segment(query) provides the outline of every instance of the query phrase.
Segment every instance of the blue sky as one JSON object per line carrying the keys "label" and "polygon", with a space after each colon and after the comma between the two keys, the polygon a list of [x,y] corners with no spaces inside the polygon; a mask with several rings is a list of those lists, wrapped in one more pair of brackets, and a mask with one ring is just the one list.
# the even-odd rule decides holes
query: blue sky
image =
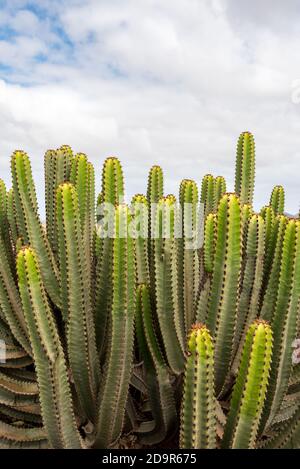
{"label": "blue sky", "polygon": [[300,28],[299,2],[291,0],[287,4],[278,0],[250,1],[220,0],[104,0],[0,1],[0,176],[9,184],[9,156],[17,148],[22,148],[30,154],[41,201],[43,190],[43,156],[46,150],[68,142],[75,150],[87,153],[95,165],[99,187],[102,161],[108,156],[115,155],[121,159],[124,168],[128,198],[135,192],[144,192],[148,170],[152,164],[160,163],[165,171],[167,192],[177,193],[180,180],[185,177],[194,178],[199,184],[205,173],[222,174],[227,178],[229,191],[233,188],[235,149],[239,132],[249,130],[255,134],[257,154],[256,208],[266,204],[273,186],[282,183],[286,189],[287,211],[297,212],[300,200],[299,168],[300,164],[300,68],[299,64]]}

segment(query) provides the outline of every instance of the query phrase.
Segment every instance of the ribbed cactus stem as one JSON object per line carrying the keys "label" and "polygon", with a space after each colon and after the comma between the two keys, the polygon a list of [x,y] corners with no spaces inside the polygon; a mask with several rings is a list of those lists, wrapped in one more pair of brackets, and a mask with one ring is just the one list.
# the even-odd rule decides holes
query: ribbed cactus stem
{"label": "ribbed cactus stem", "polygon": [[181,449],[213,449],[216,445],[216,422],[215,413],[216,399],[214,393],[214,353],[213,342],[208,330],[203,324],[194,324],[188,340],[188,352],[186,362],[181,418],[180,445]]}
{"label": "ribbed cactus stem", "polygon": [[242,354],[238,375],[234,387],[222,443],[222,448],[249,449],[254,448],[260,420],[266,396],[271,362],[272,354],[272,331],[269,324],[260,320],[256,320],[249,328],[247,332]]}
{"label": "ribbed cactus stem", "polygon": [[215,204],[214,211],[216,211],[218,207],[218,205],[221,199],[226,192],[226,181],[224,177],[222,176],[217,176],[215,179]]}
{"label": "ribbed cactus stem", "polygon": [[56,192],[59,185],[65,182],[69,181],[71,168],[72,157],[69,152],[61,150],[48,150],[45,154],[44,160],[45,180],[46,213],[47,236],[49,240],[52,250],[56,255],[58,248],[57,243],[56,222],[55,218],[56,214]]}
{"label": "ribbed cactus stem", "polygon": [[177,261],[175,231],[176,227],[176,198],[170,195],[161,199],[158,204],[155,218],[156,222],[155,238],[154,243],[155,279],[156,309],[162,336],[169,365],[175,373],[179,373],[183,370],[184,362],[183,348],[184,332],[182,328],[181,312],[179,308],[178,297]]}
{"label": "ribbed cactus stem", "polygon": [[149,289],[148,285],[139,285],[137,289],[136,314],[136,330],[138,343],[141,354],[141,358],[144,360],[146,376],[145,376],[148,387],[152,414],[155,421],[155,425],[154,429],[143,436],[143,443],[148,444],[155,444],[161,441],[174,431],[177,425],[177,416],[175,400],[168,367],[163,356],[156,334]]}
{"label": "ribbed cactus stem", "polygon": [[280,273],[281,265],[282,248],[286,226],[288,221],[286,217],[282,215],[276,217],[274,224],[272,240],[272,247],[269,246],[270,251],[273,253],[272,258],[265,258],[265,263],[269,260],[269,267],[267,272],[264,268],[265,273],[264,280],[264,289],[262,299],[262,305],[260,313],[260,316],[267,321],[271,321],[274,313],[277,296],[278,285]]}
{"label": "ribbed cactus stem", "polygon": [[157,165],[153,165],[150,170],[148,176],[147,193],[147,197],[149,210],[148,227],[148,253],[149,263],[150,279],[152,287],[153,288],[155,284],[154,261],[154,248],[155,226],[155,219],[158,201],[163,197],[164,189],[164,180],[163,171],[161,167]]}
{"label": "ribbed cactus stem", "polygon": [[124,180],[122,167],[120,162],[117,158],[113,157],[108,157],[105,161],[103,165],[102,176],[102,201],[109,204],[117,205],[123,203],[124,197]]}
{"label": "ribbed cactus stem", "polygon": [[285,199],[285,194],[284,189],[282,186],[278,185],[273,188],[272,193],[270,199],[270,206],[273,208],[275,215],[280,215],[284,213]]}
{"label": "ribbed cactus stem", "polygon": [[136,194],[133,198],[131,203],[133,218],[135,237],[135,253],[136,257],[137,277],[137,284],[150,284],[150,278],[148,256],[148,202],[145,196],[140,194]]}
{"label": "ribbed cactus stem", "polygon": [[36,194],[31,169],[30,162],[27,154],[21,151],[16,151],[12,156],[11,161],[14,195],[16,207],[16,216],[19,233],[22,237],[25,244],[29,243],[34,249],[38,257],[42,274],[46,289],[54,304],[60,306],[60,297],[59,274],[53,253],[38,214],[38,210]]}
{"label": "ribbed cactus stem", "polygon": [[232,358],[234,333],[236,324],[237,314],[237,304],[239,293],[239,284],[241,264],[241,211],[239,201],[235,194],[227,194],[221,199],[216,217],[215,247],[214,266],[211,283],[207,310],[205,315],[200,313],[200,317],[205,318],[205,322],[215,339],[216,392],[219,394],[223,388]]}
{"label": "ribbed cactus stem", "polygon": [[82,248],[83,242],[83,237],[77,191],[71,183],[64,183],[57,189],[57,211],[56,216],[57,224],[59,255],[59,261],[61,272],[63,314],[66,324],[68,354],[75,385],[82,408],[90,420],[95,419],[95,406],[99,383],[99,362],[97,357],[94,320],[90,296],[90,287],[88,275],[88,266],[85,253]]}
{"label": "ribbed cactus stem", "polygon": [[212,273],[213,271],[214,260],[215,248],[215,240],[216,222],[216,218],[215,214],[209,214],[206,219],[205,223],[204,236],[204,268],[207,273]]}
{"label": "ribbed cactus stem", "polygon": [[236,159],[235,188],[235,192],[240,198],[241,204],[252,204],[253,198],[254,189],[255,169],[255,145],[253,135],[249,132],[243,132],[238,139]]}
{"label": "ribbed cactus stem", "polygon": [[276,304],[272,318],[271,323],[274,335],[274,347],[268,394],[262,422],[262,426],[271,423],[282,402],[285,393],[287,389],[292,366],[292,344],[296,337],[298,324],[299,312],[300,286],[300,224],[299,220],[291,219],[286,226],[282,249],[280,274],[278,283]]}
{"label": "ribbed cactus stem", "polygon": [[112,296],[112,264],[111,260],[113,248],[114,216],[114,207],[123,201],[124,197],[124,181],[122,167],[120,162],[117,158],[111,157],[105,160],[102,171],[102,184],[101,193],[98,197],[97,214],[98,225],[97,226],[97,231],[100,238],[99,240],[97,264],[96,269],[96,283],[95,314],[96,335],[97,347],[102,360],[108,343],[104,338],[107,333],[109,325],[109,311],[111,306]]}
{"label": "ribbed cactus stem", "polygon": [[66,363],[55,320],[49,306],[46,292],[43,286],[42,279],[37,256],[31,248],[25,248],[18,253],[17,264],[19,285],[25,317],[31,341],[39,387],[39,391],[43,421],[49,443],[53,449],[65,448],[74,449],[82,447],[82,442],[76,425]]}
{"label": "ribbed cactus stem", "polygon": [[180,185],[180,212],[182,232],[180,234],[178,241],[178,281],[180,300],[180,308],[184,311],[185,325],[185,332],[189,331],[194,320],[194,314],[195,304],[199,283],[199,269],[198,246],[199,219],[198,206],[198,189],[196,183],[192,180],[184,179]]}
{"label": "ribbed cactus stem", "polygon": [[263,271],[265,248],[265,228],[263,218],[259,215],[253,215],[249,221],[245,252],[245,263],[241,280],[241,288],[238,306],[238,314],[235,335],[235,348],[241,347],[243,341],[241,340],[250,325],[258,315],[260,298],[263,278]]}
{"label": "ribbed cactus stem", "polygon": [[112,269],[112,300],[110,320],[110,331],[111,337],[109,341],[103,376],[99,393],[99,405],[95,448],[106,448],[114,442],[120,435],[122,430],[131,373],[133,355],[135,300],[135,273],[134,244],[128,228],[131,222],[131,216],[128,208],[124,205],[116,206],[115,219],[115,229],[113,242]]}
{"label": "ribbed cactus stem", "polygon": [[216,204],[215,189],[215,181],[214,177],[210,174],[206,174],[202,179],[201,192],[200,202],[204,205],[204,216],[206,217],[208,214],[213,212],[215,208]]}
{"label": "ribbed cactus stem", "polygon": [[15,245],[19,235],[16,217],[16,210],[14,194],[13,188],[11,188],[7,193],[7,219],[8,221],[12,244]]}

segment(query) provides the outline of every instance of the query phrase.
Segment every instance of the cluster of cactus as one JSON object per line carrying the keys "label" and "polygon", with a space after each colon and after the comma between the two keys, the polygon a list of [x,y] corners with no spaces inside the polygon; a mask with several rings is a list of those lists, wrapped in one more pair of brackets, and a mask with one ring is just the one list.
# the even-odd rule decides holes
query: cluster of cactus
{"label": "cluster of cactus", "polygon": [[96,448],[176,445],[182,448],[268,448],[300,447],[300,323],[300,221],[284,214],[284,188],[275,186],[268,205],[256,214],[252,206],[255,174],[255,145],[251,132],[243,132],[238,140],[234,193],[228,193],[224,177],[204,176],[200,194],[195,181],[186,179],[181,182],[177,201],[174,195],[165,195],[162,169],[155,165],[150,170],[146,195],[138,194],[126,206],[122,168],[118,158],[108,158],[103,164],[101,193],[95,198],[95,170],[85,154],[75,154],[68,145],[45,153],[45,193],[46,223],[42,224],[29,158],[23,151],[16,151],[11,158],[12,187],[9,191],[0,180],[0,448]]}

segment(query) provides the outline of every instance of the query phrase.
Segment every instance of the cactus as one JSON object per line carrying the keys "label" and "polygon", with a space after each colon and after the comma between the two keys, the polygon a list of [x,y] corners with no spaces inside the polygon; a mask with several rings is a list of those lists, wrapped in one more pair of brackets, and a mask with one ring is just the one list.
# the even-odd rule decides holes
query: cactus
{"label": "cactus", "polygon": [[82,223],[77,192],[73,185],[69,183],[61,184],[57,191],[56,215],[58,236],[59,262],[61,273],[63,316],[66,323],[66,331],[68,355],[73,374],[74,381],[81,405],[88,418],[93,421],[95,414],[95,406],[99,383],[99,363],[97,357],[94,319],[91,304],[88,265],[85,251],[81,248],[84,244],[84,235],[81,227]]}
{"label": "cactus", "polygon": [[238,140],[237,147],[236,168],[235,179],[235,193],[239,196],[241,204],[248,204],[252,205],[254,188],[255,166],[255,145],[253,135],[249,132],[243,132],[240,136]]}
{"label": "cactus", "polygon": [[53,253],[38,214],[38,210],[36,194],[29,159],[25,152],[17,151],[13,155],[11,161],[12,174],[15,204],[16,208],[16,218],[19,232],[23,239],[25,244],[30,243],[39,257],[40,267],[47,291],[55,305],[60,306],[59,274]]}
{"label": "cactus", "polygon": [[210,449],[215,447],[216,443],[216,400],[214,394],[214,351],[212,339],[207,328],[202,324],[195,324],[192,328],[188,342],[188,355],[186,363],[181,419],[180,442],[180,447],[188,449]]}
{"label": "cactus", "polygon": [[138,343],[141,354],[145,367],[145,377],[149,391],[152,414],[155,421],[155,426],[153,430],[143,435],[142,440],[143,444],[155,444],[162,441],[176,429],[177,421],[177,415],[174,391],[171,384],[170,375],[157,338],[154,326],[154,320],[150,298],[149,289],[148,285],[140,284],[137,290],[136,315],[136,331]]}
{"label": "cactus", "polygon": [[144,195],[138,194],[133,197],[131,204],[133,220],[134,220],[135,242],[135,250],[137,270],[137,284],[150,284],[150,277],[148,255],[148,210],[149,210],[147,198]]}
{"label": "cactus", "polygon": [[97,417],[95,445],[101,448],[106,448],[110,444],[116,441],[120,435],[122,430],[129,385],[133,355],[135,300],[135,269],[133,240],[128,231],[131,218],[128,208],[124,205],[118,205],[115,211],[115,229],[113,243],[112,270],[112,300],[110,324],[111,336],[108,347],[107,359],[100,387],[99,395],[100,401]]}
{"label": "cactus", "polygon": [[273,208],[275,215],[281,215],[284,213],[285,197],[284,189],[282,186],[278,185],[273,188],[273,190],[270,199],[270,206]]}
{"label": "cactus", "polygon": [[231,399],[230,408],[222,441],[222,447],[226,448],[230,447],[240,449],[254,448],[260,420],[262,413],[267,390],[270,368],[272,353],[272,332],[270,326],[263,321],[257,320],[248,329],[243,350],[238,374]]}
{"label": "cactus", "polygon": [[215,336],[215,357],[216,379],[216,392],[218,396],[221,392],[229,370],[233,352],[233,344],[237,315],[237,303],[241,263],[241,212],[238,198],[233,194],[225,194],[220,202],[216,219],[215,247],[214,262],[208,302],[206,311],[203,315],[204,320],[212,334]]}
{"label": "cactus", "polygon": [[59,185],[70,180],[70,176],[72,159],[70,152],[68,152],[61,150],[48,150],[45,154],[44,160],[45,178],[46,225],[47,229],[47,236],[52,249],[55,254],[58,250],[56,228],[57,227],[56,220],[56,192]]}
{"label": "cactus", "polygon": [[296,220],[291,220],[287,223],[284,235],[281,258],[281,265],[277,291],[277,295],[275,307],[271,319],[271,323],[274,335],[274,346],[272,364],[270,375],[270,384],[266,403],[262,420],[262,425],[271,423],[280,407],[287,389],[292,367],[292,356],[291,351],[297,332],[299,317],[300,291],[300,223]]}
{"label": "cactus", "polygon": [[259,306],[263,277],[263,267],[265,248],[265,232],[264,221],[262,217],[258,215],[253,215],[249,222],[245,251],[244,255],[245,261],[240,283],[240,293],[238,305],[238,311],[235,335],[235,349],[240,345],[244,342],[241,340],[249,326],[258,315],[259,311]]}
{"label": "cactus", "polygon": [[70,387],[67,377],[67,368],[62,346],[59,337],[54,318],[48,304],[45,290],[42,283],[42,279],[37,257],[34,251],[28,247],[18,253],[17,266],[20,292],[26,321],[32,346],[39,386],[42,417],[49,443],[54,448],[79,448],[83,446],[76,426]]}
{"label": "cactus", "polygon": [[124,193],[124,182],[122,168],[118,159],[110,157],[106,159],[103,165],[102,176],[102,190],[97,202],[102,204],[97,206],[97,216],[99,217],[102,210],[104,211],[104,218],[97,227],[98,245],[98,253],[96,261],[96,271],[95,286],[96,290],[95,307],[96,342],[102,360],[105,353],[106,347],[105,337],[109,324],[109,311],[112,299],[111,293],[112,289],[112,265],[111,261],[113,246],[112,235],[114,231],[114,208],[118,203],[123,201]]}
{"label": "cactus", "polygon": [[46,226],[41,222],[29,158],[23,151],[16,151],[11,158],[12,187],[8,188],[0,179],[0,448],[107,448],[134,445],[180,444],[180,448],[300,448],[299,407],[300,371],[300,220],[284,215],[284,192],[282,186],[275,186],[269,204],[257,214],[252,207],[255,157],[253,136],[247,131],[240,135],[237,152],[235,194],[227,193],[225,178],[208,175],[203,177],[199,207],[197,182],[185,178],[180,184],[178,204],[174,196],[163,195],[163,173],[159,166],[152,167],[149,173],[147,195],[134,195],[130,208],[124,205],[124,181],[121,164],[115,157],[106,159],[103,166],[101,192],[95,202],[95,170],[85,153],[76,154],[66,145],[45,153],[45,188]]}
{"label": "cactus", "polygon": [[198,191],[196,183],[191,180],[183,180],[180,185],[180,210],[182,233],[178,240],[178,283],[180,291],[180,308],[184,313],[185,324],[184,325],[184,332],[189,331],[194,320],[195,299],[196,300],[199,281],[198,235],[199,227],[198,198]]}

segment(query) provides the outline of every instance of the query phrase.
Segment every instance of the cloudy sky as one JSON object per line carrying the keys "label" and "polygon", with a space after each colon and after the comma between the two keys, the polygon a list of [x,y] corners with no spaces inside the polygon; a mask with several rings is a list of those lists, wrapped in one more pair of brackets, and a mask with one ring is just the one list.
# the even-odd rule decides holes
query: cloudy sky
{"label": "cloudy sky", "polygon": [[113,154],[121,158],[126,178],[127,196],[144,191],[149,167],[155,163],[162,164],[166,178],[166,192],[177,192],[178,183],[183,177],[193,178],[200,183],[202,176],[209,172],[226,176],[229,189],[233,189],[235,149],[239,133],[244,130],[253,131],[256,140],[257,170],[255,203],[257,208],[267,203],[273,185],[281,183],[286,187],[286,209],[291,212],[299,210],[300,196],[300,2],[296,0],[244,0],[32,0],[0,0],[0,175],[9,184],[9,155],[18,147],[31,155],[40,201],[43,193],[43,157],[45,150],[68,142],[75,150],[87,153],[95,165],[98,183],[104,158]]}

